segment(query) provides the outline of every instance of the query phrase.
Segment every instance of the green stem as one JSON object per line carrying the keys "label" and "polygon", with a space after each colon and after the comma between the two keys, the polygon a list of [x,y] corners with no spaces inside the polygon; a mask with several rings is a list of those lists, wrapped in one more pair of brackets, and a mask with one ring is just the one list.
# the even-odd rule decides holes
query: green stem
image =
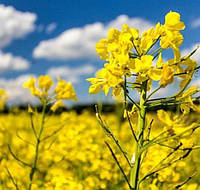
{"label": "green stem", "polygon": [[138,141],[136,145],[135,156],[136,160],[135,161],[134,166],[135,167],[131,168],[130,179],[130,183],[132,187],[136,190],[140,189],[139,188],[138,184],[139,178],[140,168],[141,162],[141,158],[142,154],[140,154],[140,150],[143,146],[143,137],[145,126],[146,108],[145,104],[147,92],[147,81],[146,81],[142,83],[141,87],[140,104],[140,108],[138,116],[138,125],[137,132],[138,138],[137,136]]}
{"label": "green stem", "polygon": [[47,104],[46,99],[43,104],[42,117],[41,123],[38,135],[37,136],[37,140],[35,150],[35,154],[33,163],[29,176],[29,181],[28,190],[31,190],[34,176],[35,172],[37,168],[37,163],[39,155],[39,147],[41,140],[41,136],[44,128],[45,116],[46,106]]}

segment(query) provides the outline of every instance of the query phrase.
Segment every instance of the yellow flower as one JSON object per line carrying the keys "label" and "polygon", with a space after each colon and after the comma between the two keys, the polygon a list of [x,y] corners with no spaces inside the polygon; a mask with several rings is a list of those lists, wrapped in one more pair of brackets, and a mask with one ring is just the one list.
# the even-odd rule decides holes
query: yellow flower
{"label": "yellow flower", "polygon": [[112,27],[109,31],[107,38],[109,42],[112,42],[116,40],[117,39],[118,39],[120,33],[121,32],[113,28]]}
{"label": "yellow flower", "polygon": [[181,96],[176,99],[179,100],[180,100],[193,95],[200,91],[200,89],[198,87],[194,86],[189,88],[188,88]]}
{"label": "yellow flower", "polygon": [[97,78],[88,78],[87,81],[91,82],[92,85],[90,86],[89,91],[90,94],[95,94],[99,92],[101,88],[104,92],[106,96],[107,95],[109,91],[110,88],[118,88],[118,85],[123,82],[122,75],[123,75],[123,71],[120,70],[120,67],[118,67],[112,64],[105,64],[105,68],[102,69],[97,72],[96,77]]}
{"label": "yellow flower", "polygon": [[185,189],[186,190],[198,190],[199,189],[199,185],[196,183],[191,183],[193,184],[184,185],[186,186]]}
{"label": "yellow flower", "polygon": [[97,53],[100,57],[100,59],[107,59],[109,55],[107,49],[108,42],[107,39],[103,39],[101,40],[97,43],[95,48]]}
{"label": "yellow flower", "polygon": [[68,83],[63,80],[59,79],[58,82],[58,83],[55,89],[56,98],[59,99],[68,99],[72,100],[77,101],[76,93],[75,92],[73,87],[71,83],[68,82]]}
{"label": "yellow flower", "polygon": [[186,92],[185,92],[181,95],[176,98],[178,100],[183,102],[181,103],[180,107],[184,114],[188,114],[190,112],[190,108],[191,109],[195,111],[200,112],[200,106],[194,104],[193,101],[192,96],[198,92],[200,92],[200,88],[196,87],[191,87],[187,89]]}
{"label": "yellow flower", "polygon": [[155,81],[157,81],[161,79],[162,71],[161,69],[157,69],[151,68],[148,72],[148,74],[149,78]]}
{"label": "yellow flower", "polygon": [[170,11],[165,17],[165,23],[163,26],[163,30],[164,28],[162,35],[161,34],[161,39],[160,44],[163,49],[166,49],[172,46],[175,51],[177,46],[178,47],[182,44],[183,40],[183,36],[182,35],[179,31],[184,29],[185,27],[184,23],[181,21],[180,20],[180,14],[176,12],[172,12]]}
{"label": "yellow flower", "polygon": [[31,77],[28,81],[23,84],[24,89],[25,88],[30,88],[28,89],[32,88],[35,88],[35,78]]}
{"label": "yellow flower", "polygon": [[156,63],[156,67],[159,68],[161,68],[163,65],[164,64],[162,58],[162,53],[160,53],[158,59]]}
{"label": "yellow flower", "polygon": [[174,122],[171,118],[171,113],[169,112],[167,112],[163,110],[158,110],[157,113],[157,115],[160,121],[161,121],[167,125],[169,126],[173,126],[174,124]]}
{"label": "yellow flower", "polygon": [[[89,88],[89,94],[96,94],[100,92],[101,88],[101,86],[99,85],[91,85]],[[89,81],[88,79],[89,82],[93,80],[91,80]],[[91,79],[91,78],[90,77],[90,79]]]}
{"label": "yellow flower", "polygon": [[168,48],[173,46],[171,45],[176,45],[174,46],[178,47],[182,44],[183,40],[184,39],[182,35],[179,31],[175,31],[165,30],[164,34],[161,38],[160,42],[160,46],[164,49],[168,49]]}
{"label": "yellow flower", "polygon": [[63,102],[61,101],[63,100],[59,100],[55,102],[51,108],[52,111],[54,112],[59,108],[64,106]]}
{"label": "yellow flower", "polygon": [[8,98],[6,91],[0,88],[0,110],[3,110],[4,108],[5,102]]}
{"label": "yellow flower", "polygon": [[164,65],[162,70],[162,74],[161,78],[160,85],[164,87],[167,86],[167,85],[172,83],[174,79],[174,75],[172,67],[168,66],[169,65]]}
{"label": "yellow flower", "polygon": [[163,32],[163,30],[160,24],[161,23],[158,23],[155,28],[151,28],[143,33],[140,43],[139,47],[140,53],[146,54],[149,49],[157,40]]}
{"label": "yellow flower", "polygon": [[33,109],[32,109],[30,104],[28,104],[28,113],[33,114],[34,113]]}
{"label": "yellow flower", "polygon": [[[29,81],[23,84],[23,87],[28,88],[31,92],[32,95],[38,97],[43,104],[43,101],[47,101],[48,104],[51,99],[52,102],[52,98],[55,100],[53,93],[48,93],[49,90],[52,86],[54,84],[52,80],[49,76],[40,76],[38,79],[38,83],[39,89],[35,87],[36,80],[32,76],[29,80]],[[58,83],[54,91],[56,95],[56,100],[63,99],[70,99],[76,101],[77,99],[76,94],[72,85],[59,78],[58,81]],[[59,105],[61,105],[61,102],[59,102]],[[58,103],[55,105],[58,106]]]}
{"label": "yellow flower", "polygon": [[169,30],[176,31],[184,30],[185,28],[185,24],[181,21],[180,20],[180,15],[179,13],[170,11],[165,17],[165,22],[164,26]]}
{"label": "yellow flower", "polygon": [[40,76],[38,79],[39,84],[39,88],[42,90],[44,90],[46,92],[50,89],[53,84],[53,83],[52,79],[48,76]]}
{"label": "yellow flower", "polygon": [[27,88],[32,92],[30,93],[34,96],[40,96],[40,93],[39,88],[38,90],[35,86],[35,82],[36,82],[35,78],[31,77],[28,81],[23,84],[24,89],[25,88]]}
{"label": "yellow flower", "polygon": [[149,55],[143,55],[142,57],[141,55],[141,59],[137,58],[135,60],[135,67],[134,71],[137,73],[138,72],[148,71],[148,68],[149,70],[152,66],[153,56]]}

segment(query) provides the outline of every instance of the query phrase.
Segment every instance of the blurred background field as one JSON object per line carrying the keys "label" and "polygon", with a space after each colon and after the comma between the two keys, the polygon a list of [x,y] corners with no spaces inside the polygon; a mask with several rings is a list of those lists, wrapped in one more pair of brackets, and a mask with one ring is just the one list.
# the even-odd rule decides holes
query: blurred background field
{"label": "blurred background field", "polygon": [[[96,190],[105,189],[109,190],[118,189],[129,189],[125,183],[124,179],[104,142],[105,140],[109,142],[116,154],[126,172],[128,168],[126,161],[110,139],[102,129],[98,123],[94,112],[88,109],[84,109],[78,112],[73,110],[62,112],[56,115],[50,113],[47,117],[41,143],[38,167],[33,185],[33,189],[57,189],[76,190]],[[32,161],[34,154],[34,146],[35,141],[30,124],[30,115],[25,111],[16,108],[7,113],[1,113],[0,118],[0,146],[1,150],[0,155],[1,160],[0,169],[0,189],[14,189],[11,177],[11,175],[21,190],[26,188],[28,182],[30,169],[28,165]],[[190,156],[170,166],[158,173],[157,178],[152,177],[147,181],[152,185],[142,184],[143,189],[155,189],[157,188],[166,190],[172,189],[178,184],[182,182],[195,172],[197,172],[188,185],[183,186],[183,189],[199,189],[200,185],[199,167],[200,161],[199,156],[200,150],[193,150]],[[134,142],[130,134],[128,123],[124,120],[122,110],[122,105],[115,105],[115,110],[111,110],[102,113],[103,118],[106,118],[106,123],[119,141],[130,159],[133,157],[129,154],[134,151]],[[169,148],[157,145],[150,149],[144,162],[145,166],[142,172],[147,172],[151,167],[157,163],[171,151]],[[147,123],[154,117],[151,139],[164,130],[165,124],[157,119],[156,112],[151,112],[148,116]],[[181,141],[187,146],[193,143],[200,144],[199,136],[200,132],[198,129],[194,132],[194,138],[190,139],[190,133],[172,145],[176,146]],[[193,113],[182,122],[189,123],[193,121],[197,121],[199,118],[197,114]],[[34,116],[35,127],[40,122],[41,114],[39,113]],[[21,161],[25,162],[27,166],[14,158],[15,154]],[[138,117],[133,117],[132,121],[136,123]],[[158,184],[155,188],[153,184]],[[176,156],[180,154],[177,151]]]}
{"label": "blurred background field", "polygon": [[[77,94],[77,103],[67,102],[64,108],[60,108],[56,113],[52,113],[48,107],[45,122],[44,131],[41,138],[40,152],[32,189],[66,190],[129,190],[120,171],[106,146],[105,141],[109,142],[126,173],[128,176],[129,167],[126,161],[109,137],[101,127],[97,120],[94,106],[96,102],[99,106],[100,112],[107,125],[127,153],[128,158],[134,162],[134,150],[135,146],[128,123],[124,117],[123,104],[115,104],[113,98],[105,97],[103,93],[92,95],[88,94],[89,83],[85,79],[95,75],[96,71],[106,63],[98,57],[95,51],[95,45],[100,39],[106,38],[109,28],[122,29],[122,24],[127,24],[132,28],[137,28],[142,32],[159,22],[164,23],[164,15],[170,11],[179,12],[187,28],[183,31],[184,41],[180,48],[181,56],[186,55],[197,47],[200,43],[199,39],[200,19],[200,5],[199,0],[175,0],[162,1],[152,0],[148,1],[132,0],[123,1],[119,0],[104,0],[98,1],[84,0],[68,1],[64,0],[54,1],[44,0],[40,1],[28,0],[15,1],[11,0],[1,0],[0,5],[0,87],[6,91],[8,96],[5,108],[0,114],[0,190],[18,189],[22,190],[27,188],[29,181],[29,176],[34,158],[35,144],[36,144],[27,105],[30,104],[38,109],[33,116],[34,125],[38,130],[42,116],[42,107],[37,99],[30,95],[29,91],[21,86],[31,77],[38,77],[42,75],[49,75],[55,84],[57,76],[72,83]],[[181,190],[200,190],[200,173],[199,169],[200,161],[200,150],[196,149],[188,153],[189,155],[182,159],[184,155],[181,151],[177,151],[173,156],[180,158],[180,162],[175,163],[147,179],[147,181],[141,184],[141,190],[173,190],[178,185],[185,182],[189,177],[193,176],[191,180],[183,186]],[[147,156],[143,161],[142,175],[150,170],[172,151],[170,147],[175,147],[182,143],[186,146],[200,145],[200,131],[198,129],[186,134],[183,138],[167,142],[166,146],[156,145],[147,152]],[[152,110],[148,110],[147,124],[154,118],[152,128],[151,139],[168,128],[166,123],[158,119],[157,112],[161,108],[168,112],[175,124],[169,133],[176,134],[177,130],[182,130],[193,122],[199,122],[199,115],[193,112],[186,117],[179,116],[177,124],[173,115],[176,111],[176,107],[169,108],[162,106]],[[178,89],[179,80],[175,80],[173,84],[161,89],[155,98],[171,95]],[[192,86],[200,86],[199,70],[194,73],[194,79],[191,83]],[[200,49],[191,57],[199,63],[200,59]],[[168,55],[163,53],[163,61],[168,60],[173,53],[170,49]],[[132,94],[135,100],[139,101],[138,93],[135,89]],[[137,122],[137,115],[131,117],[134,128]],[[152,83],[152,91],[156,89],[157,82]],[[170,161],[170,156],[165,162]],[[133,105],[129,105],[130,110]],[[190,138],[192,134],[194,138]]]}

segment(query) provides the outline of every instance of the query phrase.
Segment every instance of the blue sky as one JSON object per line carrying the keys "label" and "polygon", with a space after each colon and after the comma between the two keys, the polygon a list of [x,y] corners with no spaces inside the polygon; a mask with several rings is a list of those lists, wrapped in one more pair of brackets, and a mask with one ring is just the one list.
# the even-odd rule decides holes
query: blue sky
{"label": "blue sky", "polygon": [[[200,44],[200,39],[199,35],[200,29],[200,5],[199,0],[164,0],[160,1],[156,0],[143,1],[135,0],[103,0],[99,1],[95,0],[47,0],[38,1],[34,0],[2,0],[0,4],[0,24],[4,31],[0,33],[0,70],[2,70],[0,80],[0,87],[6,88],[10,97],[10,102],[17,103],[32,101],[21,87],[21,83],[31,75],[36,76],[43,74],[51,74],[54,78],[58,73],[62,77],[73,82],[81,103],[96,100],[96,96],[90,96],[87,94],[89,85],[85,80],[85,78],[93,76],[95,71],[103,65],[103,62],[95,55],[94,46],[97,41],[106,35],[108,28],[114,26],[120,27],[124,22],[128,22],[133,27],[138,27],[143,30],[154,25],[158,22],[164,23],[164,15],[171,10],[181,13],[181,19],[186,23],[186,28],[183,32],[185,40],[181,47],[182,51],[187,52],[191,50],[195,45]],[[195,58],[200,61],[200,55],[196,55]]]}

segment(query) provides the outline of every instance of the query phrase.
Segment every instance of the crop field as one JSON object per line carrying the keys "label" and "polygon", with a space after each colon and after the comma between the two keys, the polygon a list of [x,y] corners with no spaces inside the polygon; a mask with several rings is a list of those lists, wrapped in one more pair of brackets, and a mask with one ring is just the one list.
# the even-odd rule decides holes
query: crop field
{"label": "crop field", "polygon": [[[145,9],[138,8],[131,12],[135,17],[130,17],[124,13],[111,20],[113,4],[106,0],[106,5],[110,6],[108,15],[104,17],[103,12],[95,10],[103,5],[88,9],[84,7],[91,6],[92,2],[81,4],[81,0],[75,7],[72,0],[70,6],[63,0],[59,0],[54,4],[50,1],[45,4],[45,0],[38,2],[38,7],[30,0],[30,8],[26,1],[20,3],[2,0],[9,4],[0,4],[0,22],[2,26],[0,34],[0,71],[2,75],[0,79],[0,190],[200,190],[200,63],[200,44],[195,37],[200,37],[196,29],[200,27],[200,18],[195,18],[193,11],[182,7],[183,16],[177,5],[173,11],[165,7],[165,12],[155,12],[155,6],[152,0],[145,3]],[[16,38],[24,39],[23,43],[16,42],[8,46]],[[146,10],[148,2],[152,10],[150,15]],[[18,7],[19,11],[8,5],[12,3]],[[124,5],[129,6],[127,2],[118,8],[120,13]],[[20,52],[25,58],[13,54]],[[93,18],[93,14],[100,14],[97,18]],[[84,13],[78,10],[77,6],[84,10]],[[40,15],[28,10],[35,10]],[[27,33],[34,33],[26,38]],[[198,4],[195,8],[199,14]],[[143,9],[143,13],[135,13]],[[13,51],[7,54],[3,51]],[[138,4],[131,2],[132,6]]]}
{"label": "crop field", "polygon": [[[33,189],[80,190],[84,189],[88,190],[92,189],[96,190],[103,189],[128,189],[123,177],[109,151],[105,145],[105,141],[109,142],[126,173],[128,172],[128,165],[125,159],[121,157],[119,151],[112,142],[109,137],[101,128],[98,123],[94,113],[84,111],[81,115],[74,112],[67,112],[60,115],[47,115],[44,130],[42,137],[36,175],[32,187]],[[0,126],[1,152],[0,179],[1,189],[13,189],[15,188],[11,179],[11,175],[19,189],[26,189],[29,179],[30,168],[28,164],[31,164],[34,157],[35,138],[30,123],[30,115],[26,112],[13,111],[12,113],[0,115]],[[176,185],[186,180],[186,176],[190,176],[197,172],[200,161],[199,156],[200,152],[198,149],[192,151],[190,155],[171,165],[162,170],[142,184],[143,189],[173,189]],[[157,145],[149,149],[147,155],[142,163],[143,164],[142,175],[150,170],[174,150],[167,147],[167,145],[174,147],[181,142],[187,147],[200,142],[199,136],[200,130],[198,129],[193,132],[193,138],[190,138],[191,131],[179,140],[166,142],[165,146]],[[128,125],[127,121],[119,120],[117,113],[103,115],[116,138],[120,140],[121,145],[127,153],[128,158],[131,159],[131,152],[134,152],[134,142],[129,134],[130,129]],[[152,126],[152,132],[150,138],[154,138],[158,134],[165,130],[167,126],[164,122],[159,120],[155,113],[148,116],[147,122],[151,122],[148,119],[154,117],[154,122]],[[185,129],[185,125],[198,119],[198,114],[191,114],[189,118],[184,118],[174,126],[175,133]],[[190,190],[198,189],[200,182],[200,174],[194,176],[190,184],[183,186],[183,189]],[[164,162],[165,164],[174,157],[180,158],[186,152],[179,150],[167,158]],[[34,123],[37,124],[41,122],[41,114],[37,114],[33,118]],[[20,161],[13,157],[15,155]],[[137,120],[136,116],[133,120]],[[147,186],[147,183],[152,184]]]}

